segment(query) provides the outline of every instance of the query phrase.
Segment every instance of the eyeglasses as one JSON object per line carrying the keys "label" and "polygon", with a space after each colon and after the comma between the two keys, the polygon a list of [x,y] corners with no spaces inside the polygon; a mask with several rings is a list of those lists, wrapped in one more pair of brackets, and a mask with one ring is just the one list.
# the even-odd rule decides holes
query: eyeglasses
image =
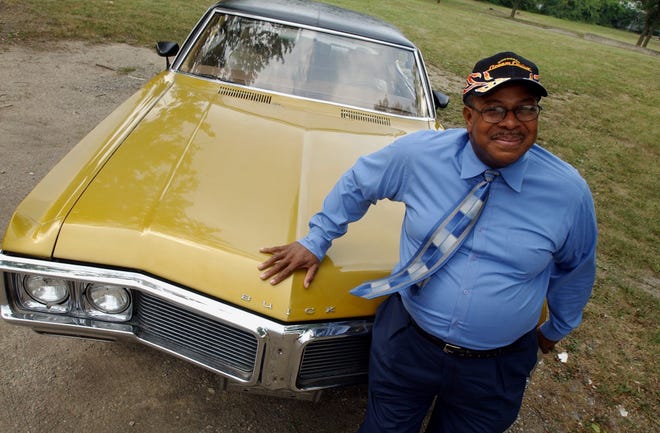
{"label": "eyeglasses", "polygon": [[505,119],[510,111],[514,113],[516,119],[522,122],[528,122],[537,119],[542,108],[540,105],[522,105],[510,110],[501,106],[497,106],[487,107],[482,110],[476,108],[468,105],[468,107],[479,113],[484,121],[495,124],[500,122]]}

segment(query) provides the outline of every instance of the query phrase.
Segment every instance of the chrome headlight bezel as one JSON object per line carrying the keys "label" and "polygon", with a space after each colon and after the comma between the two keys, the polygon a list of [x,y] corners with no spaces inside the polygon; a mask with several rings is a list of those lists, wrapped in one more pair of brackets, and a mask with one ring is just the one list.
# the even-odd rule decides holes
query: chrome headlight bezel
{"label": "chrome headlight bezel", "polygon": [[[101,282],[75,280],[64,277],[35,273],[9,273],[6,281],[9,286],[18,306],[23,310],[71,316],[76,318],[100,320],[108,322],[126,322],[131,320],[133,313],[133,299],[131,288],[119,285]],[[104,303],[102,299],[103,292],[110,295],[110,303]],[[40,290],[46,290],[47,295],[40,295]],[[112,307],[112,300],[116,302]]]}
{"label": "chrome headlight bezel", "polygon": [[89,283],[84,286],[82,297],[82,308],[88,316],[104,320],[117,321],[124,321],[130,319],[131,315],[131,307],[133,303],[130,289],[119,285],[100,283]]}
{"label": "chrome headlight bezel", "polygon": [[23,307],[33,310],[47,312],[57,314],[65,314],[70,312],[72,308],[72,298],[73,286],[71,281],[61,278],[37,274],[23,274],[22,278],[18,278],[18,294],[19,300]]}

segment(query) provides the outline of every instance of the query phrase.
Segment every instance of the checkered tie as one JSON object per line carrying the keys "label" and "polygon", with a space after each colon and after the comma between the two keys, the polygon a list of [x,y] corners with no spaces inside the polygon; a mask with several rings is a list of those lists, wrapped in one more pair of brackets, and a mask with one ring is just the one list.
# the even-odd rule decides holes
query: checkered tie
{"label": "checkered tie", "polygon": [[441,268],[455,253],[474,226],[488,197],[491,181],[500,173],[494,170],[488,170],[483,173],[484,179],[468,192],[451,213],[431,230],[412,259],[398,272],[387,277],[366,282],[352,289],[350,293],[354,295],[369,299],[391,294],[424,280]]}

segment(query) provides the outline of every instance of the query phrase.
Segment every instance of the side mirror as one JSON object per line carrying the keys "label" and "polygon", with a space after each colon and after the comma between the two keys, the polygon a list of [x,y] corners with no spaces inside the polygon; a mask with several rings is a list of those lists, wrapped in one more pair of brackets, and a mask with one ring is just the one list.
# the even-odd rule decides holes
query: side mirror
{"label": "side mirror", "polygon": [[443,109],[447,107],[449,103],[449,96],[441,92],[433,90],[432,92],[433,96],[434,103],[436,107],[436,109]]}
{"label": "side mirror", "polygon": [[158,55],[166,58],[166,68],[169,69],[170,67],[170,63],[169,58],[177,55],[179,51],[179,47],[178,43],[174,42],[166,41],[160,41],[156,43],[156,50]]}

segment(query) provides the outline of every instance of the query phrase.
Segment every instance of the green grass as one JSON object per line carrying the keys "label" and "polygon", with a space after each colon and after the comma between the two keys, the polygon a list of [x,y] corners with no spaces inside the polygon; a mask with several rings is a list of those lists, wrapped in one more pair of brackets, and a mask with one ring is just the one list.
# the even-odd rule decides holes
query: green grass
{"label": "green grass", "polygon": [[[422,49],[426,63],[455,78],[466,76],[476,60],[501,50],[513,50],[537,62],[550,97],[544,100],[539,142],[578,168],[593,189],[599,219],[599,273],[592,300],[585,313],[585,323],[565,344],[584,364],[575,370],[562,372],[574,378],[588,373],[599,405],[591,420],[583,419],[584,431],[592,431],[593,419],[602,431],[652,432],[659,403],[658,370],[658,261],[658,193],[660,133],[660,55],[633,48],[638,35],[524,12],[511,21],[508,9],[469,0],[389,0],[333,0],[327,2],[374,15],[392,22]],[[66,38],[105,42],[121,42],[150,47],[157,39],[182,41],[212,0],[128,0],[102,1],[61,0],[0,0],[0,42],[32,41]],[[448,109],[440,114],[445,124],[454,127],[461,123],[460,87],[441,89],[453,99]],[[612,422],[617,405],[624,405],[631,415],[626,419]],[[585,39],[590,33],[621,43],[617,46]],[[655,39],[648,48],[660,50],[660,43]]]}
{"label": "green grass", "polygon": [[88,40],[95,42],[120,42],[143,46],[152,46],[156,40],[173,40],[182,41],[203,13],[213,2],[208,0],[113,0],[0,0],[0,34],[3,39],[47,41],[53,39],[70,38]]}

